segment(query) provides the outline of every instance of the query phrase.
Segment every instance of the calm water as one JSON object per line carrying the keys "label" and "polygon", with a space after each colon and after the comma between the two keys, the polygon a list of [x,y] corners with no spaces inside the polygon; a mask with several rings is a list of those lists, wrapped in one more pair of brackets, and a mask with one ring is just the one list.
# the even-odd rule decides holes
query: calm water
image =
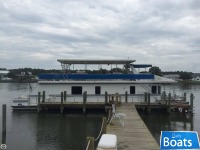
{"label": "calm water", "polygon": [[172,86],[166,86],[165,90],[167,91],[165,92],[171,92],[171,93],[175,92],[177,94],[182,95],[183,92],[187,93],[187,100],[189,103],[189,97],[192,92],[195,96],[194,103],[194,113],[195,113],[193,117],[179,113],[170,113],[170,115],[159,113],[154,112],[149,115],[143,114],[145,113],[140,113],[140,115],[143,120],[159,144],[160,140],[160,135],[161,131],[197,131],[200,136],[200,85],[174,85]]}
{"label": "calm water", "polygon": [[[3,104],[7,104],[7,137],[6,142],[9,150],[17,149],[20,150],[62,150],[81,150],[85,148],[85,144],[86,136],[90,135],[96,137],[97,137],[100,129],[103,115],[102,113],[96,114],[89,114],[85,115],[76,113],[67,113],[63,114],[57,113],[42,113],[38,114],[37,112],[12,112],[10,107],[12,104],[12,98],[17,96],[22,95],[28,94],[28,84],[0,83],[0,106]],[[159,141],[160,133],[161,130],[192,130],[200,132],[200,99],[199,101],[200,93],[200,85],[192,85],[183,86],[177,85],[175,86],[166,86],[164,90],[174,92],[177,94],[182,94],[182,92],[186,92],[189,100],[189,94],[192,92],[195,96],[194,106],[195,104],[195,114],[193,118],[179,114],[175,114],[173,113],[169,115],[158,113],[153,113],[149,115],[141,114],[141,116],[157,141]],[[0,120],[2,120],[2,107],[0,107]],[[2,125],[0,122],[0,143],[1,141],[1,131]]]}
{"label": "calm water", "polygon": [[[86,136],[92,136],[97,137],[101,127],[102,118],[104,114],[103,113],[93,114],[92,113],[84,115],[81,113],[68,113],[62,114],[54,112],[48,113],[42,113],[38,114],[37,112],[12,112],[12,109],[10,107],[12,104],[12,98],[27,93],[28,95],[28,84],[1,83],[0,84],[0,119],[2,122],[2,104],[7,104],[7,136],[6,143],[8,148],[6,149],[13,150],[15,149],[22,150],[81,150],[85,148],[86,140]],[[0,137],[2,135],[2,124],[0,124]],[[2,140],[2,136],[0,138],[0,145]]]}

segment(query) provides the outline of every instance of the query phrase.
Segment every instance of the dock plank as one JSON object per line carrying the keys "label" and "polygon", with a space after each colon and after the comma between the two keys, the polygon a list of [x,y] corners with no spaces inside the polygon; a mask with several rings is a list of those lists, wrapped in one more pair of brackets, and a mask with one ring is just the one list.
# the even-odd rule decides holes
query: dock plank
{"label": "dock plank", "polygon": [[116,134],[118,139],[118,149],[121,150],[141,150],[159,150],[159,146],[158,144],[148,129],[143,121],[140,117],[136,109],[134,104],[130,103],[126,104],[125,102],[118,107],[116,108],[117,114],[118,112],[126,114],[126,116],[124,120],[125,126],[123,127],[120,123],[120,122],[116,117],[112,122],[112,123],[107,126],[107,133],[112,134]]}

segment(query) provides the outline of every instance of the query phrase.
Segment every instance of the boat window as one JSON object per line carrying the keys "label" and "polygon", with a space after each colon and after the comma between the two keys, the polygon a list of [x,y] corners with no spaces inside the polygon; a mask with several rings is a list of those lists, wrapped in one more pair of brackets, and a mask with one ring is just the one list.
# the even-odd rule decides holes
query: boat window
{"label": "boat window", "polygon": [[130,94],[135,94],[135,86],[130,86]]}
{"label": "boat window", "polygon": [[75,95],[82,94],[82,86],[73,86],[72,85],[71,90],[72,95]]}
{"label": "boat window", "polygon": [[152,94],[157,94],[157,86],[152,86],[152,90],[151,88]]}
{"label": "boat window", "polygon": [[95,86],[95,94],[100,95],[101,93],[101,87],[99,86]]}

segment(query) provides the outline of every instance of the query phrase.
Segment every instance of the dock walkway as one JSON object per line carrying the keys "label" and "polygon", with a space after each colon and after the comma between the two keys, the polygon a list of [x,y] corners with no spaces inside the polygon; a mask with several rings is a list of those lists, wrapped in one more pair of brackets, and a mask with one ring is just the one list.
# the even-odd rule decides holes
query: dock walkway
{"label": "dock walkway", "polygon": [[110,125],[107,126],[107,133],[109,134],[113,134],[117,135],[118,145],[118,149],[121,150],[159,150],[159,146],[158,144],[148,129],[143,121],[140,117],[136,109],[134,104],[130,103],[123,103],[118,107],[116,108],[116,112],[118,112],[126,114],[124,121],[125,124],[124,127],[121,125],[119,119],[115,118]]}

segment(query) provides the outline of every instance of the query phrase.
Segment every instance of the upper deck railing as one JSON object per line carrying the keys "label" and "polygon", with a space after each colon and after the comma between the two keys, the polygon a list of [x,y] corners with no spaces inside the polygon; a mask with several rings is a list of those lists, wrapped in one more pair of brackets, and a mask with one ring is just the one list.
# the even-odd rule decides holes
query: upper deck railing
{"label": "upper deck railing", "polygon": [[[135,60],[123,59],[117,59],[113,60],[101,59],[94,60],[90,59],[58,59],[57,61],[61,63],[62,70],[62,74],[43,74],[39,75],[39,79],[42,80],[131,80],[150,79],[155,79],[154,75],[146,73],[144,74],[140,74],[136,71],[134,71],[134,67],[137,68],[145,68],[150,67],[153,65],[145,64],[132,64],[136,61]],[[110,73],[106,74],[98,74],[76,73],[72,73],[72,70],[74,71],[74,65],[85,65],[85,70],[89,70],[87,69],[87,65],[98,65],[99,70],[103,69],[102,68],[102,65],[107,65],[107,67],[110,66],[112,71],[110,72],[114,72],[113,71],[112,65],[116,65],[115,70],[116,68],[116,72],[111,74]],[[117,64],[118,66],[119,64],[122,68],[123,66],[124,73],[120,74],[116,73],[118,68]],[[71,70],[70,67],[71,65],[73,69]]]}
{"label": "upper deck railing", "polygon": [[115,80],[119,79],[124,80],[129,80],[146,79],[154,79],[154,75],[150,74],[41,74],[40,76],[39,74],[39,79],[42,80],[60,80],[64,79],[73,80]]}

